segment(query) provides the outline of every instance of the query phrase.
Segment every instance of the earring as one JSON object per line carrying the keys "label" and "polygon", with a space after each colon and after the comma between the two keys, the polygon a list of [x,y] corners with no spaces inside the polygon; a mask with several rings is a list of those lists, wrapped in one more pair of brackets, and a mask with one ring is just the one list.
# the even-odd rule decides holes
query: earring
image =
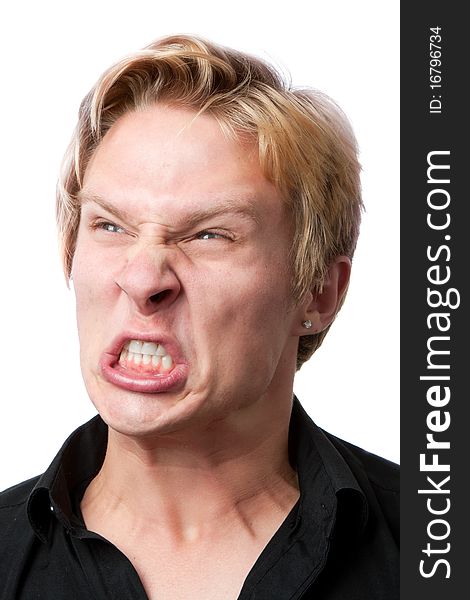
{"label": "earring", "polygon": [[312,321],[308,319],[302,322],[303,327],[307,329],[310,329],[312,326]]}

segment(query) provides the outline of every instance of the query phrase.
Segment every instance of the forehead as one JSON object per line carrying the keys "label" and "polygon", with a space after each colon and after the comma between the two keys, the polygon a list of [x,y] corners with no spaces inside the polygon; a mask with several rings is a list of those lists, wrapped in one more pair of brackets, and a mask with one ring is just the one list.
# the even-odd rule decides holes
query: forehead
{"label": "forehead", "polygon": [[172,212],[187,209],[199,209],[210,203],[220,204],[225,199],[231,208],[238,203],[248,203],[262,214],[265,210],[278,212],[283,206],[278,190],[263,176],[259,162],[257,144],[252,141],[230,138],[225,135],[216,119],[206,114],[199,115],[189,110],[157,105],[142,110],[128,113],[119,119],[107,133],[94,153],[85,173],[83,197],[96,196],[118,205],[125,204],[128,209],[138,211]]}

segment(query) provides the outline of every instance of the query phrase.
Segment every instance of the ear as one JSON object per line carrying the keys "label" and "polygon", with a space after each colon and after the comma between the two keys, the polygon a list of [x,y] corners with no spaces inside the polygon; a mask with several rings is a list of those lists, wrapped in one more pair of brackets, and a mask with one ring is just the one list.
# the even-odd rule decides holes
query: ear
{"label": "ear", "polygon": [[[315,334],[321,332],[331,324],[340,308],[347,290],[349,282],[351,269],[351,260],[346,256],[337,256],[331,264],[321,292],[314,293],[310,292],[302,305],[303,310],[298,329],[297,335],[302,335]],[[309,320],[312,324],[311,328],[305,328],[302,323]]]}

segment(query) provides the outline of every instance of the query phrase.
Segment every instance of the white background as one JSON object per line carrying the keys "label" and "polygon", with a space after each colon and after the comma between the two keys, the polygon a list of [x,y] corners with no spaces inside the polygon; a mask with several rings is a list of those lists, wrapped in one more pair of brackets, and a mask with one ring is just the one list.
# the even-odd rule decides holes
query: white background
{"label": "white background", "polygon": [[170,33],[197,33],[220,43],[263,56],[291,74],[294,84],[316,87],[331,95],[348,114],[360,144],[366,209],[348,299],[320,350],[297,376],[295,391],[316,422],[328,431],[394,461],[399,461],[399,289],[398,270],[399,172],[398,1],[294,1],[280,4],[255,0],[226,3],[204,0],[161,3],[149,0],[57,2],[31,0],[0,9],[1,79],[1,299],[0,322],[1,415],[0,428],[0,489],[44,471],[67,436],[77,426],[95,414],[81,380],[74,317],[73,293],[67,290],[58,258],[54,218],[55,186],[60,160],[71,135],[80,101],[102,71],[120,57]]}

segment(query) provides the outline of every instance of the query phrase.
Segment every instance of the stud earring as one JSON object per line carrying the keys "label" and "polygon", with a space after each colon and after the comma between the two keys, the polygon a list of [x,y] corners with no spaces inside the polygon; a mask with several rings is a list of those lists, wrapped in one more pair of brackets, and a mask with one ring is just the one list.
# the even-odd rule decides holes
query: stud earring
{"label": "stud earring", "polygon": [[312,326],[312,321],[308,319],[302,322],[303,327],[307,329],[310,329]]}

